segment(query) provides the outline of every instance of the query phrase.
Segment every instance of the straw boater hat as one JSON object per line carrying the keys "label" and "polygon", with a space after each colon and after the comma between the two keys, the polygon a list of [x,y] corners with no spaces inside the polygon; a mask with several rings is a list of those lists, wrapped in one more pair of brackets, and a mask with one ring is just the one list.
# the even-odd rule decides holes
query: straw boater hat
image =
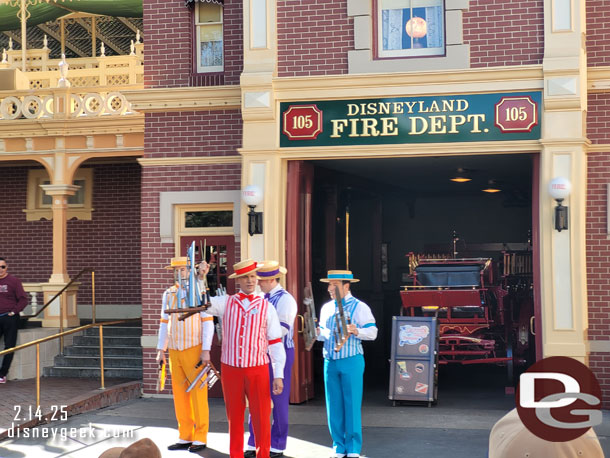
{"label": "straw boater hat", "polygon": [[275,279],[287,274],[287,269],[279,265],[279,262],[275,261],[270,261],[268,260],[258,264],[257,275],[259,280],[266,280]]}
{"label": "straw boater hat", "polygon": [[518,416],[517,410],[513,409],[495,424],[490,434],[489,441],[489,458],[519,458],[523,457],[536,458],[575,458],[579,457],[588,458],[603,458],[604,454],[599,441],[592,427],[583,435],[576,439],[564,442],[552,442],[544,440],[536,436],[527,429]]}
{"label": "straw boater hat", "polygon": [[229,276],[230,279],[239,278],[245,276],[249,274],[257,271],[257,263],[250,259],[245,260],[233,265],[234,273]]}
{"label": "straw boater hat", "polygon": [[169,266],[166,266],[165,269],[172,269],[176,268],[187,267],[188,263],[188,258],[186,257],[173,257]]}
{"label": "straw boater hat", "polygon": [[347,281],[351,283],[359,282],[361,280],[353,278],[353,273],[348,270],[329,270],[326,278],[319,279],[321,282],[328,283],[332,280]]}
{"label": "straw boater hat", "polygon": [[128,447],[114,447],[105,451],[99,458],[162,458],[162,455],[159,449],[153,441],[147,438],[144,438],[132,444]]}

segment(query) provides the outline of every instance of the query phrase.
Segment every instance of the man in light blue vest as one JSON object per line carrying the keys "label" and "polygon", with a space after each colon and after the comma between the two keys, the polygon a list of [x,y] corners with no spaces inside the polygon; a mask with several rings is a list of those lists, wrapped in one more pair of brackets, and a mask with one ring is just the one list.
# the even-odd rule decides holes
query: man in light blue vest
{"label": "man in light blue vest", "polygon": [[[360,281],[353,277],[352,272],[347,270],[329,270],[326,278],[319,280],[328,284],[328,292],[333,300],[323,305],[320,313],[318,335],[318,340],[324,341],[324,373],[327,414],[330,433],[333,441],[333,447],[336,457],[359,457],[362,445],[361,409],[363,388],[364,358],[361,340],[375,340],[378,331],[374,317],[368,305],[351,295],[350,284]],[[337,343],[337,323],[342,323],[335,298],[335,290],[338,287],[342,297],[342,302],[349,338],[337,352],[336,348]]]}

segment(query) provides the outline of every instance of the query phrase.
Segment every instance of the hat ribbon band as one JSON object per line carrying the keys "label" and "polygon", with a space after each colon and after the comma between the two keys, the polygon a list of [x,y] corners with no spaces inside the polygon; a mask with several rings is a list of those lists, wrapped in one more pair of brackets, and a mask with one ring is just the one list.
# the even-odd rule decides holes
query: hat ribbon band
{"label": "hat ribbon band", "polygon": [[280,270],[279,268],[274,270],[266,272],[260,271],[257,272],[257,275],[261,277],[269,277],[274,276],[280,274]]}
{"label": "hat ribbon band", "polygon": [[328,277],[328,279],[353,279],[353,274],[329,274]]}
{"label": "hat ribbon band", "polygon": [[234,270],[236,275],[241,275],[254,270],[256,269],[256,263],[254,263],[241,269]]}

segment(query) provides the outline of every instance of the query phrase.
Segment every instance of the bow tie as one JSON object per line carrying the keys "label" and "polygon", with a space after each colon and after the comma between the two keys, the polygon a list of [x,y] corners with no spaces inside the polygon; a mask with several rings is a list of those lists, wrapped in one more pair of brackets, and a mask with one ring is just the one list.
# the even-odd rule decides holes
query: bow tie
{"label": "bow tie", "polygon": [[251,302],[254,300],[255,296],[256,295],[252,294],[247,295],[241,292],[237,294],[239,295],[238,296],[241,301],[247,299]]}

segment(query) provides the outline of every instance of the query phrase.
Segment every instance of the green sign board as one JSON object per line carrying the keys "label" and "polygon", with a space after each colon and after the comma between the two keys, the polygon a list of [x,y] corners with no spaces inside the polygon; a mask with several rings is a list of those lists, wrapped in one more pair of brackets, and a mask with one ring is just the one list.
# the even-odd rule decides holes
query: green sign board
{"label": "green sign board", "polygon": [[304,102],[281,102],[280,147],[288,147],[429,143],[524,140],[539,140],[541,133],[540,118],[541,92],[524,92],[463,95],[454,95]]}

